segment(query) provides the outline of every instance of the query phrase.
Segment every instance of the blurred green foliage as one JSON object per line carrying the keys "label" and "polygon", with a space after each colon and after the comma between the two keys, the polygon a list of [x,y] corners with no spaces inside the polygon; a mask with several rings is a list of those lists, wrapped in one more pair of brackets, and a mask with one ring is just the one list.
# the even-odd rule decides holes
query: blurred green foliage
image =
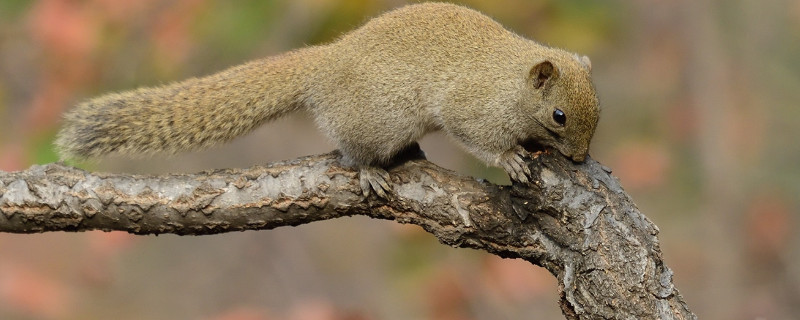
{"label": "blurred green foliage", "polygon": [[193,21],[194,23],[192,37],[202,40],[213,53],[222,57],[231,56],[245,56],[258,49],[266,34],[273,26],[277,18],[285,8],[286,2],[273,0],[262,1],[258,0],[243,0],[241,1],[221,1],[210,3]]}
{"label": "blurred green foliage", "polygon": [[0,2],[0,18],[7,21],[10,20],[19,19],[27,9],[31,6],[32,2],[27,0],[4,0]]}

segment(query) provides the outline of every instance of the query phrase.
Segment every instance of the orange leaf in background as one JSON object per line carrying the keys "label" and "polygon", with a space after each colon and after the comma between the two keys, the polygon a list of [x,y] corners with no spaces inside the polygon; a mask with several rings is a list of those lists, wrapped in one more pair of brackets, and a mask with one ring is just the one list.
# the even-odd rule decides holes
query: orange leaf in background
{"label": "orange leaf in background", "polygon": [[787,11],[790,12],[791,19],[795,24],[796,26],[800,24],[800,1],[795,1],[790,5],[790,9]]}
{"label": "orange leaf in background", "polygon": [[329,301],[321,300],[306,300],[293,305],[288,316],[284,319],[295,320],[353,320],[368,319],[362,315],[355,313],[346,313],[339,310],[331,303]]}
{"label": "orange leaf in background", "polygon": [[520,259],[505,259],[492,255],[487,255],[484,262],[482,278],[487,288],[500,296],[500,300],[507,301],[530,301],[542,295],[549,294],[556,291],[557,284],[555,279],[548,271],[543,268],[534,267],[531,263]]}
{"label": "orange leaf in background", "polygon": [[57,121],[66,104],[80,85],[86,82],[91,72],[91,57],[97,47],[99,30],[103,27],[101,21],[92,15],[89,7],[78,1],[43,0],[36,3],[30,11],[28,20],[32,36],[43,49],[44,61],[38,87],[25,120],[21,128],[29,131],[40,131],[50,127]]}
{"label": "orange leaf in background", "polygon": [[747,96],[748,91],[746,87],[737,91],[736,101],[742,104],[734,111],[724,114],[723,132],[721,139],[727,150],[730,150],[731,154],[735,154],[739,161],[744,161],[756,159],[764,156],[767,137],[766,138],[767,129],[769,125],[766,116],[772,112],[766,105]]}
{"label": "orange leaf in background", "polygon": [[268,320],[273,318],[268,316],[266,311],[258,309],[246,307],[240,307],[225,312],[219,315],[210,318],[210,320]]}
{"label": "orange leaf in background", "polygon": [[25,129],[31,132],[47,129],[61,118],[62,111],[73,92],[73,87],[55,75],[50,74],[43,79],[38,91],[34,96],[27,116]]}
{"label": "orange leaf in background", "polygon": [[451,267],[443,266],[437,275],[431,278],[428,284],[428,297],[427,301],[430,308],[430,319],[443,320],[469,319],[465,312],[468,308],[467,294],[458,277],[457,274]]}
{"label": "orange leaf in background", "polygon": [[193,45],[190,33],[190,27],[195,14],[199,13],[204,6],[205,1],[201,0],[180,0],[166,10],[161,13],[151,35],[156,47],[158,57],[167,60],[162,62],[163,67],[168,67],[180,64],[188,55]]}
{"label": "orange leaf in background", "polygon": [[388,227],[398,236],[404,238],[413,238],[421,236],[424,236],[428,234],[423,228],[417,225],[411,224],[403,224],[393,223]]}
{"label": "orange leaf in background", "polygon": [[671,159],[667,151],[663,145],[653,143],[638,142],[626,144],[616,150],[615,149],[611,167],[622,183],[627,188],[640,188],[657,187],[665,182],[671,166]]}
{"label": "orange leaf in background", "polygon": [[71,297],[72,293],[67,286],[43,274],[29,268],[4,264],[0,269],[0,300],[6,308],[31,316],[46,319],[64,319],[71,308]]}
{"label": "orange leaf in background", "polygon": [[780,196],[773,193],[765,193],[757,196],[750,202],[745,215],[745,225],[750,252],[762,258],[769,259],[776,259],[787,247],[790,243],[790,238],[797,232],[793,228],[793,223],[792,219],[793,213],[789,205],[785,199]]}
{"label": "orange leaf in background", "polygon": [[27,165],[27,160],[25,159],[25,155],[23,146],[17,141],[11,141],[11,143],[7,145],[0,147],[0,170],[5,171],[12,171],[23,170]]}
{"label": "orange leaf in background", "polygon": [[139,18],[141,13],[145,12],[149,9],[154,7],[159,4],[160,0],[138,0],[134,1],[124,0],[92,0],[94,5],[99,8],[100,14],[112,21],[119,22],[129,22],[134,21]]}
{"label": "orange leaf in background", "polygon": [[117,254],[126,249],[132,246],[133,242],[139,239],[135,235],[120,231],[114,232],[93,231],[91,232],[86,232],[87,238],[89,242],[89,249],[95,254],[107,256]]}
{"label": "orange leaf in background", "polygon": [[696,138],[697,132],[697,110],[684,101],[677,101],[675,103],[664,110],[668,127],[668,132],[670,139],[683,143],[689,142]]}
{"label": "orange leaf in background", "polygon": [[82,260],[81,273],[84,279],[93,285],[98,286],[102,286],[109,285],[113,280],[113,262],[120,253],[131,246],[137,240],[136,236],[125,232],[113,232],[94,231],[85,233],[88,244],[88,257]]}
{"label": "orange leaf in background", "polygon": [[30,14],[30,23],[33,36],[50,50],[57,52],[62,55],[77,56],[88,56],[96,45],[97,38],[96,34],[98,27],[81,2],[73,1],[49,0],[37,1]]}
{"label": "orange leaf in background", "polygon": [[660,25],[651,27],[654,37],[648,40],[639,53],[638,59],[631,62],[635,63],[635,67],[632,71],[636,75],[631,79],[635,79],[637,87],[646,88],[648,92],[654,93],[658,92],[659,95],[668,93],[681,83],[682,79],[682,66],[686,59],[682,42],[675,34],[664,25]]}

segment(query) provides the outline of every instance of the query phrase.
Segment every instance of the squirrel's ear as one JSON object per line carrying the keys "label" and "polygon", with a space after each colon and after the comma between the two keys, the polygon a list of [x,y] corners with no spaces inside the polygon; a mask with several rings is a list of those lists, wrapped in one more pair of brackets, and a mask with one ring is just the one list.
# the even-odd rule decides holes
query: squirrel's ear
{"label": "squirrel's ear", "polygon": [[587,71],[591,72],[592,66],[591,62],[588,56],[581,56],[580,59],[580,61],[582,64],[587,70]]}
{"label": "squirrel's ear", "polygon": [[535,65],[531,68],[529,76],[535,88],[539,89],[552,82],[551,80],[555,79],[558,75],[558,71],[556,67],[550,61],[546,60]]}

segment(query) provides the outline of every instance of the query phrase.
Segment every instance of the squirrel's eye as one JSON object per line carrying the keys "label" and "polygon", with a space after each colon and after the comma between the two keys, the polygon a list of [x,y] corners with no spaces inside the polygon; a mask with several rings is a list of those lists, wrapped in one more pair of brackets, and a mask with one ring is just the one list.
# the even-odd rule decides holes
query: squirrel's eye
{"label": "squirrel's eye", "polygon": [[561,110],[559,109],[555,109],[553,113],[553,120],[557,123],[562,126],[564,126],[566,122],[566,117],[565,113]]}

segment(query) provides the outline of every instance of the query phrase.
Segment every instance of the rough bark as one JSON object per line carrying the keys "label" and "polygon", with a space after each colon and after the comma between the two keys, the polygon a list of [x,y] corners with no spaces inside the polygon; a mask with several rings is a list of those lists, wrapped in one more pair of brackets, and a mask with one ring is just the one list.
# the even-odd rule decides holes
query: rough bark
{"label": "rough bark", "polygon": [[139,234],[173,233],[183,235],[198,235],[247,230],[260,230],[354,215],[360,215],[419,225],[449,246],[481,249],[503,257],[524,259],[549,270],[560,282],[560,305],[567,319],[695,319],[672,282],[672,271],[664,264],[657,237],[658,228],[640,212],[607,168],[591,159],[579,165],[559,156],[541,154],[528,161],[534,177],[529,185],[499,186],[458,175],[424,160],[409,161],[391,170],[394,191],[388,200],[361,196],[355,171],[340,166],[338,153],[331,153],[245,169],[231,169],[200,173],[156,176],[93,173],[57,164],[35,166],[25,171],[0,174],[0,232],[33,233],[53,231],[119,230]]}

